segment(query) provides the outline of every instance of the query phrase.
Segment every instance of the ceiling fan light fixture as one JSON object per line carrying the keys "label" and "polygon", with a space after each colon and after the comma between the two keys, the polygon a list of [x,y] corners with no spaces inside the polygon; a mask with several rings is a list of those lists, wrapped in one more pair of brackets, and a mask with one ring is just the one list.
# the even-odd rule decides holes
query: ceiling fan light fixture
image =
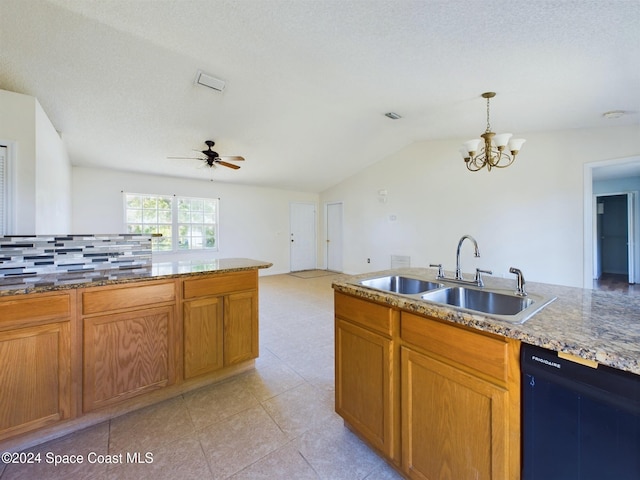
{"label": "ceiling fan light fixture", "polygon": [[196,75],[195,84],[203,86],[210,88],[219,92],[223,92],[226,84],[224,80],[219,79],[207,74],[200,70],[199,69]]}

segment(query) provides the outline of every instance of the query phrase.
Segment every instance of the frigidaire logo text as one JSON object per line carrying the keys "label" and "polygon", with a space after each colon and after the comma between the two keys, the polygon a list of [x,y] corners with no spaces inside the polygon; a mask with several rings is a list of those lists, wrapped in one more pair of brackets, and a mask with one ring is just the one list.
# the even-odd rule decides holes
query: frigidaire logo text
{"label": "frigidaire logo text", "polygon": [[531,357],[534,361],[548,365],[556,368],[559,369],[561,368],[561,365],[558,363],[550,361],[549,360],[532,355]]}

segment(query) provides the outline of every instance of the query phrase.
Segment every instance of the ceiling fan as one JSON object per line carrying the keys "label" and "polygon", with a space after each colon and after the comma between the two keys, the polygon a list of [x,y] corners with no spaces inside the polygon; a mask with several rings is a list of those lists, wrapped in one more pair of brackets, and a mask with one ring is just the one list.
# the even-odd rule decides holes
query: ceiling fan
{"label": "ceiling fan", "polygon": [[205,150],[202,150],[201,153],[204,154],[204,158],[200,157],[166,157],[170,159],[193,159],[203,161],[205,166],[213,168],[218,164],[233,169],[238,169],[241,167],[239,166],[228,162],[231,161],[244,161],[245,159],[241,156],[221,156],[216,152],[211,149],[216,143],[210,139],[204,142],[209,147]]}

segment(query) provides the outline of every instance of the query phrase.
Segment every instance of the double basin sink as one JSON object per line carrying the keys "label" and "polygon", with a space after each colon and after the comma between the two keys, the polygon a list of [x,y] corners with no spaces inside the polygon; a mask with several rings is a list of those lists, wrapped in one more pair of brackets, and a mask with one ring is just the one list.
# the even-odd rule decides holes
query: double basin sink
{"label": "double basin sink", "polygon": [[376,290],[410,296],[417,299],[433,303],[452,307],[473,313],[480,313],[512,323],[523,323],[555,299],[542,297],[537,295],[520,296],[484,288],[463,286],[447,284],[445,280],[441,283],[397,275],[392,275],[359,281],[360,285]]}

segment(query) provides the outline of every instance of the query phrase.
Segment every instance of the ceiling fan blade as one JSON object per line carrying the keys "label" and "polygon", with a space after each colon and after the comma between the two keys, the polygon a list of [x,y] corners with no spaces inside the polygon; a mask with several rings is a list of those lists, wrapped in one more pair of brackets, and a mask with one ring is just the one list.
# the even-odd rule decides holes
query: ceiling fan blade
{"label": "ceiling fan blade", "polygon": [[216,163],[233,169],[238,169],[241,167],[218,159],[214,162]]}
{"label": "ceiling fan blade", "polygon": [[240,156],[219,156],[218,158],[222,159],[226,161],[243,161],[245,160],[244,157]]}
{"label": "ceiling fan blade", "polygon": [[167,159],[190,159],[199,160],[203,160],[202,158],[198,157],[167,157]]}

